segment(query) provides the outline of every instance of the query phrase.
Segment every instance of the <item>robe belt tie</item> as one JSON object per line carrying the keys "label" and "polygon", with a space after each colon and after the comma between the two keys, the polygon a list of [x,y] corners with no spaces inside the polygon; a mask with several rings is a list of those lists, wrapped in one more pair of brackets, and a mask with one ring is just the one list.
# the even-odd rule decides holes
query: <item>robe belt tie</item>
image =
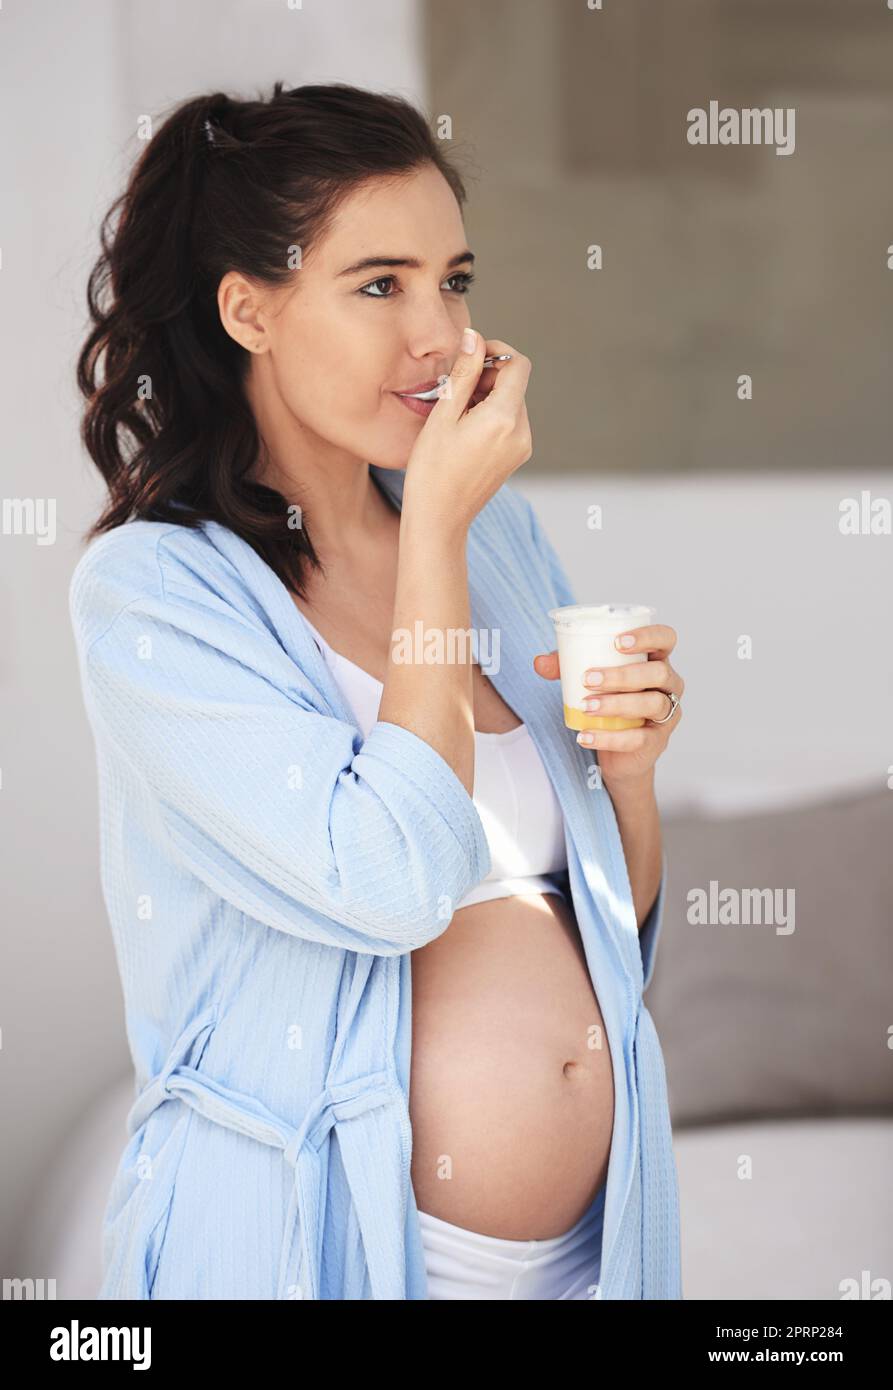
{"label": "robe belt tie", "polygon": [[364,1247],[372,1299],[405,1299],[405,1196],[409,1173],[409,1128],[406,1099],[394,1075],[384,1068],[345,1082],[329,1083],[310,1103],[298,1129],[271,1112],[257,1098],[232,1090],[185,1062],[194,1043],[214,1027],[215,1019],[209,1011],[184,1028],[160,1072],[145,1085],[128,1113],[127,1132],[133,1134],[163,1102],[179,1099],[210,1121],[281,1150],[294,1175],[280,1257],[277,1299],[319,1299],[330,1136],[335,1131]]}

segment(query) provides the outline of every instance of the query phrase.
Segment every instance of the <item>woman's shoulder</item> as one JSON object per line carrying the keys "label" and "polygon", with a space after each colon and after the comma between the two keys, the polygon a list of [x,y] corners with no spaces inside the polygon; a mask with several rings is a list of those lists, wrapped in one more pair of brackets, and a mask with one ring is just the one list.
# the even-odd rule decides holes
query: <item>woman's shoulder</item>
{"label": "woman's shoulder", "polygon": [[185,599],[221,598],[227,594],[231,602],[246,591],[245,566],[235,561],[235,545],[249,547],[226,528],[207,520],[192,527],[178,522],[134,519],[92,539],[76,564],[69,583],[69,613],[79,647],[89,648],[125,610],[145,602],[157,613],[160,607],[175,607]]}

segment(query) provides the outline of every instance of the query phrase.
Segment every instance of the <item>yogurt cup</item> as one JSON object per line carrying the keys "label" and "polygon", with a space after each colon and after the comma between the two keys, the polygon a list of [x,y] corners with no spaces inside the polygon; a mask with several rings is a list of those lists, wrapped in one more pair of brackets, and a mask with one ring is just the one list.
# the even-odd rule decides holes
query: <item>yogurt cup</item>
{"label": "yogurt cup", "polygon": [[649,660],[645,652],[624,653],[615,646],[614,639],[622,633],[653,624],[656,619],[656,609],[643,605],[618,603],[597,605],[574,604],[549,610],[555,629],[559,661],[565,726],[574,730],[619,730],[642,727],[646,719],[599,715],[583,709],[583,699],[599,693],[595,687],[589,688],[584,685],[583,675],[588,669],[620,666]]}

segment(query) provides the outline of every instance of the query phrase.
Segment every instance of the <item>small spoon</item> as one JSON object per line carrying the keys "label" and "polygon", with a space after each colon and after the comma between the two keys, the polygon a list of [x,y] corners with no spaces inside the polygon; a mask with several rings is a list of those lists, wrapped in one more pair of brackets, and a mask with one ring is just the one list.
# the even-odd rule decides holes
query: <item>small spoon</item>
{"label": "small spoon", "polygon": [[[441,387],[439,383],[438,385],[423,393],[414,394],[412,398],[424,401],[433,401],[439,397]],[[488,367],[499,361],[510,360],[513,354],[503,354],[501,355],[486,356],[483,361],[483,366]]]}

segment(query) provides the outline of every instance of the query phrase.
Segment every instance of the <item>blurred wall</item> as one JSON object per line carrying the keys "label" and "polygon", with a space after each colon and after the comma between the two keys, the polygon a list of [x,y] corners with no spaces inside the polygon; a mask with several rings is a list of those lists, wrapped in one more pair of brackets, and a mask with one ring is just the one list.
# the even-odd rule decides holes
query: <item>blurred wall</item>
{"label": "blurred wall", "polygon": [[[482,332],[517,344],[535,363],[527,396],[537,449],[532,471],[606,473],[871,469],[886,465],[890,422],[888,367],[893,347],[893,275],[886,262],[893,235],[893,185],[889,173],[893,118],[893,15],[880,0],[610,0],[594,10],[582,0],[425,0],[432,117],[451,119],[453,146],[473,145],[469,239],[481,262],[473,302]],[[687,113],[714,100],[722,107],[795,109],[793,153],[758,145],[689,145]],[[752,400],[737,399],[738,376],[753,377]],[[588,247],[601,247],[602,269],[587,268]]]}
{"label": "blurred wall", "polygon": [[56,543],[38,546],[32,535],[0,534],[0,774],[0,854],[2,858],[2,964],[0,968],[0,1112],[0,1275],[52,1273],[17,1269],[11,1247],[31,1189],[93,1091],[121,1066],[124,1046],[120,989],[98,882],[95,768],[83,712],[67,606],[68,581],[80,551],[79,532],[100,493],[90,482],[78,443],[72,361],[84,328],[84,286],[96,239],[96,222],[113,190],[108,171],[128,124],[120,81],[120,5],[113,0],[66,5],[3,5],[0,19],[0,185],[5,193],[0,221],[0,403],[3,497],[48,499],[56,504]]}

